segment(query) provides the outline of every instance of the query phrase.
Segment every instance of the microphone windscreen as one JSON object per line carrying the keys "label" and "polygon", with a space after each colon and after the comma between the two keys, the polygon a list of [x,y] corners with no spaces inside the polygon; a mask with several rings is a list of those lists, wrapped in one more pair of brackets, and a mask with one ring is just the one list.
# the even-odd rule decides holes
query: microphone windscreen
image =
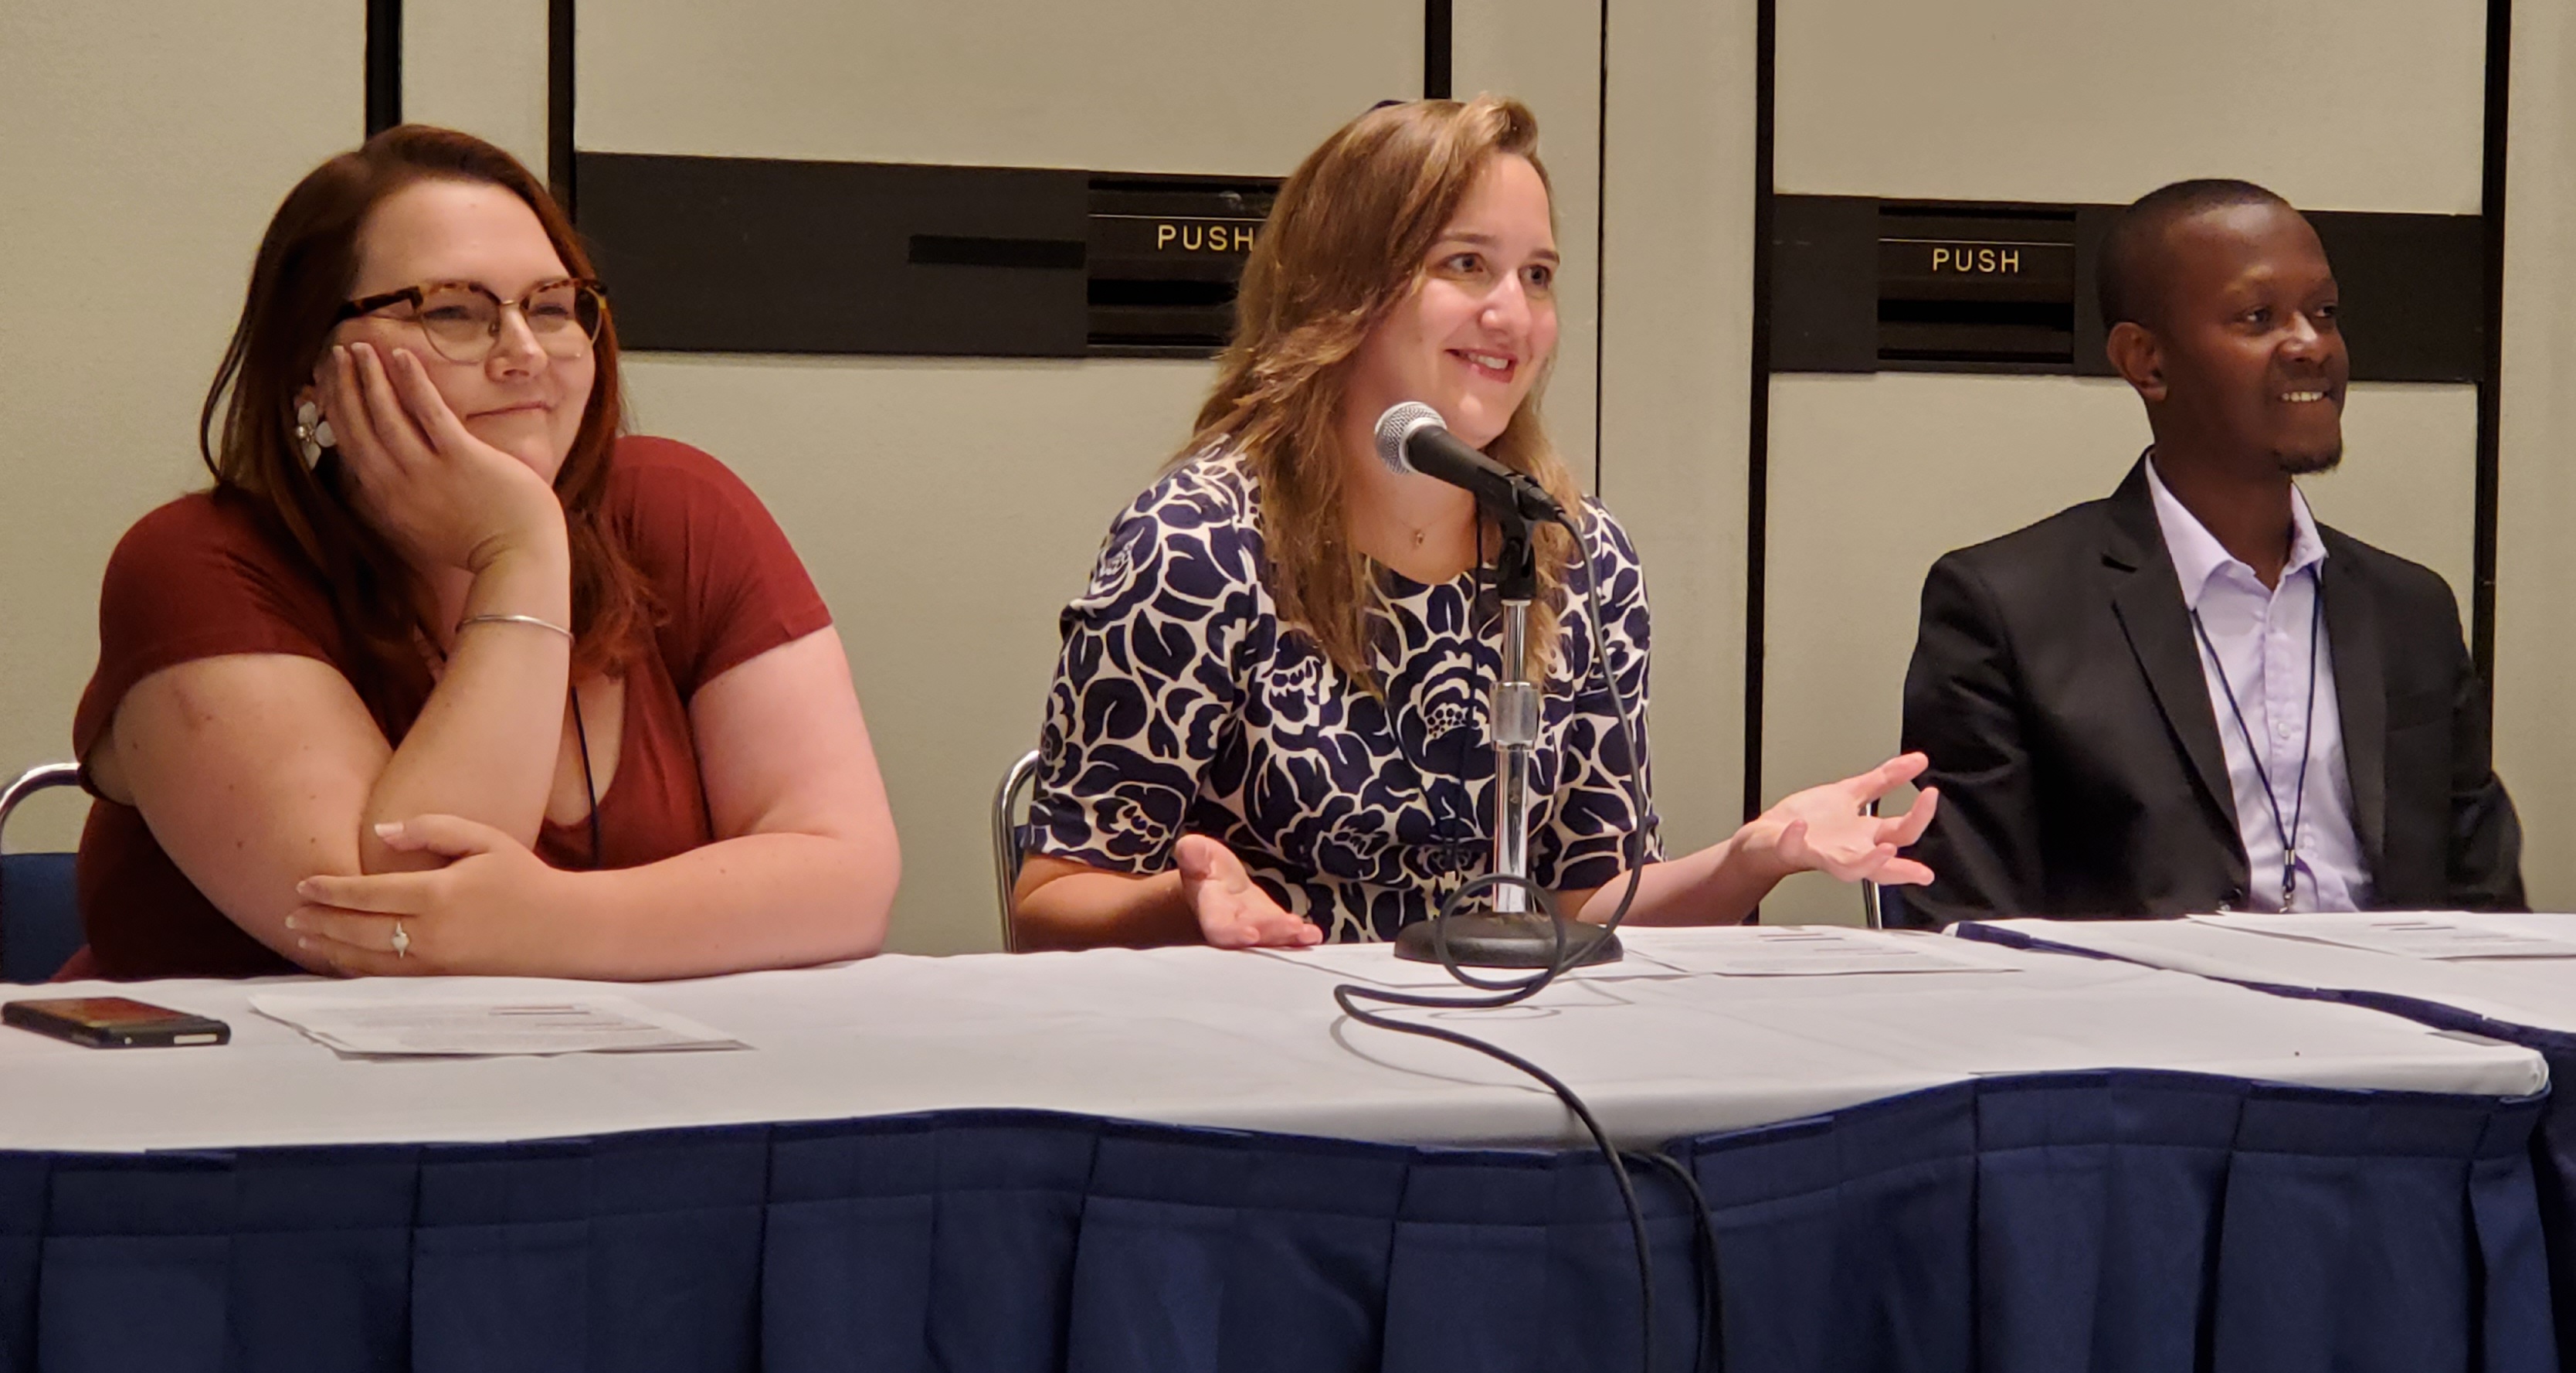
{"label": "microphone windscreen", "polygon": [[1435,409],[1420,401],[1404,401],[1390,407],[1383,413],[1375,428],[1375,442],[1378,455],[1386,466],[1397,472],[1411,472],[1415,470],[1406,453],[1406,441],[1423,426],[1445,427],[1443,419]]}

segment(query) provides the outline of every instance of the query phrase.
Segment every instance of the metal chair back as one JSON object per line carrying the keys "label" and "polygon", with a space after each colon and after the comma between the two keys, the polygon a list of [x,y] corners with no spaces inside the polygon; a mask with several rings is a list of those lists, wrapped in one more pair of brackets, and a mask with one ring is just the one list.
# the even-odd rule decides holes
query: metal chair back
{"label": "metal chair back", "polygon": [[[1859,884],[1863,921],[1866,928],[1876,930],[1886,928],[1884,919],[1886,898],[1880,883],[1872,879],[1865,879]],[[1863,807],[1864,814],[1874,818],[1880,815],[1879,799],[1871,798]]]}
{"label": "metal chair back", "polygon": [[1007,768],[993,797],[992,828],[1000,924],[1004,950],[1018,952],[1012,913],[1012,898],[1022,864],[1024,851],[1021,817],[1036,780],[1042,755],[1033,749],[1020,756]]}
{"label": "metal chair back", "polygon": [[[1864,924],[1868,929],[1913,928],[1915,923],[1906,916],[1902,887],[1884,886],[1874,880],[1865,880],[1859,884]],[[1875,817],[1880,814],[1879,800],[1873,798],[1864,806],[1865,814]]]}
{"label": "metal chair back", "polygon": [[[55,974],[80,946],[82,938],[70,853],[0,854],[0,983],[40,983]],[[39,791],[79,783],[79,767],[72,763],[52,763],[31,768],[0,789],[0,836],[4,836],[8,818],[23,801]]]}

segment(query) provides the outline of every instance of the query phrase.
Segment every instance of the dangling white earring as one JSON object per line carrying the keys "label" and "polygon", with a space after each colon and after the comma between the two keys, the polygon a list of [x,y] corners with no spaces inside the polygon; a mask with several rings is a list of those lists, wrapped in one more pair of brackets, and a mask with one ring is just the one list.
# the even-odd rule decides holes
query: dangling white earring
{"label": "dangling white earring", "polygon": [[294,435],[304,462],[310,467],[318,462],[322,451],[336,446],[336,437],[327,419],[321,418],[317,405],[310,400],[300,403],[297,411]]}

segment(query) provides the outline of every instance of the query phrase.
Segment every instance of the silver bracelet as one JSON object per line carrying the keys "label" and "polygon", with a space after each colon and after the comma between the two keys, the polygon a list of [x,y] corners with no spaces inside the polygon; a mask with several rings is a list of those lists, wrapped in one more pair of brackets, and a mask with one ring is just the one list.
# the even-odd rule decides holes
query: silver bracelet
{"label": "silver bracelet", "polygon": [[485,613],[467,617],[458,623],[456,632],[461,633],[465,628],[484,623],[509,623],[524,624],[542,628],[561,636],[569,642],[575,641],[575,637],[571,630],[547,620],[533,616],[514,614]]}

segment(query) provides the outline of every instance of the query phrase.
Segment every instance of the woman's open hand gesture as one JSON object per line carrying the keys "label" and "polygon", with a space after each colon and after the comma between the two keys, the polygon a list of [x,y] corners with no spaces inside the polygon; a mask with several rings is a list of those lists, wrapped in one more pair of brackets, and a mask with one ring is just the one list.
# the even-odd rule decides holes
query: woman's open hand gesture
{"label": "woman's open hand gesture", "polygon": [[1932,871],[1919,862],[1897,856],[1899,850],[1919,840],[1932,819],[1938,802],[1937,788],[1924,788],[1904,814],[1886,819],[1865,813],[1865,807],[1898,785],[1914,779],[1929,765],[1924,753],[1906,753],[1855,776],[1803,790],[1786,797],[1744,827],[1739,841],[1776,864],[1782,873],[1819,870],[1843,881],[1873,880],[1884,884],[1919,885],[1932,881]]}
{"label": "woman's open hand gesture", "polygon": [[1222,843],[1204,835],[1186,834],[1178,840],[1174,859],[1181,876],[1183,897],[1197,917],[1204,941],[1219,948],[1302,947],[1320,943],[1323,931],[1309,920],[1285,910],[1251,880],[1242,860]]}

